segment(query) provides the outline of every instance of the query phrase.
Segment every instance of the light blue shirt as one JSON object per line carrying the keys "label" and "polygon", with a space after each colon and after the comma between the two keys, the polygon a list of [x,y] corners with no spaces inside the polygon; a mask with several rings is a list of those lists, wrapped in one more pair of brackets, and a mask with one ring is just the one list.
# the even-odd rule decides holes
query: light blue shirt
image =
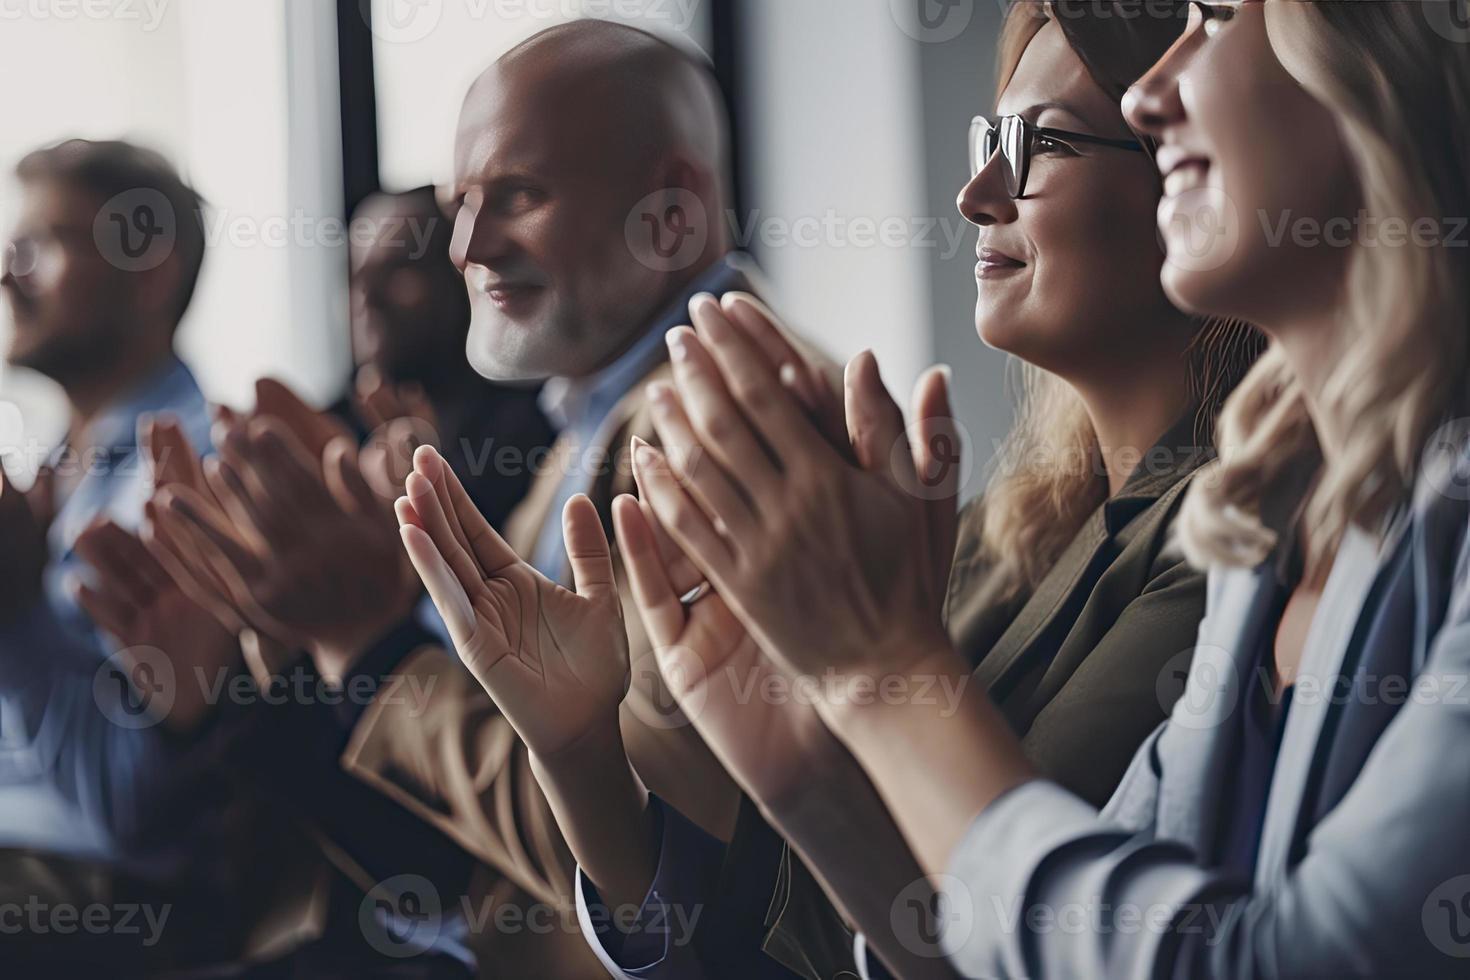
{"label": "light blue shirt", "polygon": [[16,620],[0,626],[0,847],[25,847],[91,857],[115,857],[114,837],[134,829],[149,805],[139,790],[138,775],[163,776],[163,737],[157,730],[114,724],[116,704],[102,705],[112,687],[103,682],[94,697],[94,680],[113,649],[109,640],[97,633],[69,592],[70,577],[86,574],[73,546],[81,533],[102,515],[129,529],[137,527],[152,488],[146,460],[139,453],[137,435],[140,419],[165,413],[176,417],[196,449],[209,447],[210,409],[190,371],[173,356],[153,377],[105,411],[91,424],[90,441],[99,449],[79,459],[59,448],[50,459],[58,468],[59,508],[48,535],[50,560],[44,572],[42,600]]}
{"label": "light blue shirt", "polygon": [[572,461],[558,488],[548,517],[530,555],[531,564],[553,581],[563,582],[568,569],[560,517],[567,502],[580,493],[587,493],[608,461],[589,458],[588,447],[606,445],[609,436],[602,430],[611,423],[612,409],[668,355],[664,337],[671,330],[689,322],[688,303],[698,293],[708,292],[718,297],[731,290],[746,288],[744,275],[735,256],[727,256],[700,275],[690,286],[680,301],[654,322],[646,333],[615,361],[587,379],[552,378],[546,383],[541,396],[541,408],[560,432],[559,444],[568,450],[566,458]]}

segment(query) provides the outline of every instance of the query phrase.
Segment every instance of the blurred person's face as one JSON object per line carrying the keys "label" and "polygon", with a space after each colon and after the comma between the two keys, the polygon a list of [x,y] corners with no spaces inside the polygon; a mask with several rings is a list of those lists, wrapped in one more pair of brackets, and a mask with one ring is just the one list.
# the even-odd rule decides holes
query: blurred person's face
{"label": "blurred person's face", "polygon": [[[957,204],[967,219],[979,226],[976,325],[983,342],[1068,379],[1127,369],[1141,351],[1181,350],[1188,338],[1180,335],[1179,318],[1158,284],[1162,257],[1153,223],[1159,191],[1158,175],[1147,154],[1078,142],[1073,149],[1051,141],[1034,142],[1024,197],[1013,201],[1007,193],[1003,161],[997,152],[962,191]],[[1047,22],[1031,40],[998,103],[997,115],[1018,114],[1034,125],[1120,140],[1133,139],[1116,104],[1096,83],[1055,22]]]}
{"label": "blurred person's face", "polygon": [[50,180],[28,180],[21,185],[19,217],[5,248],[5,268],[0,280],[15,325],[6,360],[58,379],[89,373],[111,361],[128,336],[136,290],[127,273],[106,261],[95,243],[93,225],[102,202],[66,184]]}
{"label": "blurred person's face", "polygon": [[641,199],[658,189],[656,149],[638,145],[619,121],[598,107],[594,93],[564,91],[565,86],[526,77],[523,69],[517,77],[497,71],[473,88],[461,112],[456,149],[456,190],[460,203],[451,254],[466,280],[473,312],[468,350],[471,365],[492,381],[588,375],[616,358],[669,300],[670,276],[639,262],[627,239],[627,221]]}
{"label": "blurred person's face", "polygon": [[[1251,319],[1267,329],[1298,309],[1325,308],[1334,303],[1350,251],[1272,231],[1303,219],[1318,229],[1356,214],[1361,198],[1333,115],[1286,71],[1272,46],[1265,3],[1221,5],[1207,17],[1195,6],[1184,37],[1124,100],[1133,123],[1160,141],[1158,165],[1164,176],[1164,192],[1156,218],[1170,256],[1162,274],[1165,289],[1183,309]],[[1309,16],[1294,4],[1272,4],[1285,32],[1297,30],[1290,18]]]}
{"label": "blurred person's face", "polygon": [[366,222],[373,230],[372,242],[360,244],[355,235],[351,249],[351,320],[357,364],[373,364],[389,381],[422,383],[446,372],[463,359],[468,317],[462,294],[464,287],[441,244],[445,239],[431,234],[436,224],[449,221],[436,211],[428,211],[406,198],[380,196],[363,203],[353,223]]}

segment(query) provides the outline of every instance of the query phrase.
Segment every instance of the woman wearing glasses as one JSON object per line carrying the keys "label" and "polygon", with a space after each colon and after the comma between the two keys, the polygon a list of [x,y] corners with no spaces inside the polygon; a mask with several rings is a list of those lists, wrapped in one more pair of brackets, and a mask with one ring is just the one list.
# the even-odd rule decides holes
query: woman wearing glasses
{"label": "woman wearing glasses", "polygon": [[[1171,305],[1158,283],[1162,257],[1153,223],[1161,186],[1147,147],[1125,125],[1119,103],[1125,89],[1177,39],[1185,20],[1166,5],[1076,3],[1017,3],[1004,28],[999,118],[972,127],[972,177],[958,201],[963,214],[980,228],[976,319],[983,341],[1024,361],[1025,400],[984,499],[960,515],[959,546],[936,556],[932,571],[934,612],[945,606],[952,639],[1022,738],[1033,764],[1082,797],[1099,804],[1110,795],[1136,748],[1167,713],[1204,607],[1203,577],[1163,548],[1190,474],[1210,456],[1215,414],[1259,349],[1255,334],[1240,324],[1187,317]],[[613,973],[668,976],[785,974],[775,963],[823,980],[853,968],[852,934],[798,860],[782,860],[782,842],[748,806],[730,846],[706,838],[679,815],[653,800],[639,817],[647,835],[612,854],[581,854],[583,928]],[[713,643],[707,686],[683,693],[691,715],[747,789],[844,896],[847,913],[903,977],[947,969],[923,922],[899,923],[889,913],[896,900],[927,901],[920,868],[867,781],[801,696],[751,695],[772,676],[761,674],[754,646],[718,596],[695,590],[660,644],[699,649],[695,635],[674,635],[686,625]],[[689,400],[678,409],[668,389],[653,399],[665,445],[678,449],[706,426]],[[751,306],[700,301],[691,309],[696,324],[751,323]],[[632,774],[604,766],[588,776],[588,799],[647,799],[612,784]],[[596,910],[641,907],[646,915],[620,930]],[[687,923],[693,910],[702,911],[696,932],[660,930],[649,919]],[[606,809],[558,817],[612,825]],[[688,378],[698,365],[674,350],[675,376]],[[622,545],[627,555],[652,539],[634,528]],[[712,446],[704,472],[712,473],[725,450]],[[600,648],[584,652],[589,665],[609,655]],[[808,754],[783,744],[810,738]],[[599,835],[568,832],[574,842]]]}
{"label": "woman wearing glasses", "polygon": [[[945,893],[935,925],[956,969],[968,976],[1091,977],[1461,977],[1470,953],[1470,835],[1467,814],[1470,648],[1470,459],[1463,422],[1470,407],[1470,254],[1458,234],[1470,201],[1470,48],[1458,40],[1466,3],[1197,3],[1185,35],[1128,99],[1130,122],[1157,140],[1165,195],[1158,214],[1169,252],[1163,283],[1188,308],[1253,318],[1274,344],[1224,409],[1224,458],[1193,483],[1180,523],[1188,552],[1209,569],[1209,604],[1183,699],[1142,748],[1104,811],[1039,772],[995,706],[976,691],[948,716],[923,705],[816,703],[821,719],[871,776],[923,867]],[[760,579],[713,546],[701,504],[661,470],[643,473],[651,508],[776,661],[790,669],[892,677],[961,675],[969,665],[911,589],[876,590],[850,574],[826,603],[800,602],[816,549],[825,566],[861,567],[876,554],[894,567],[887,582],[924,579],[929,557],[897,540],[892,527],[943,530],[941,512],[906,497],[884,469],[832,463],[786,401],[763,407],[738,399],[794,479],[822,488],[827,514],[799,550],[748,535],[746,546],[764,555]],[[715,331],[708,345],[726,378],[759,369],[760,363]],[[660,567],[646,556],[628,565],[650,609],[665,608]],[[626,539],[650,529],[625,505]],[[762,527],[790,526],[793,515],[778,509]],[[853,629],[853,622],[883,622],[878,636]],[[777,479],[775,500],[800,499]]]}

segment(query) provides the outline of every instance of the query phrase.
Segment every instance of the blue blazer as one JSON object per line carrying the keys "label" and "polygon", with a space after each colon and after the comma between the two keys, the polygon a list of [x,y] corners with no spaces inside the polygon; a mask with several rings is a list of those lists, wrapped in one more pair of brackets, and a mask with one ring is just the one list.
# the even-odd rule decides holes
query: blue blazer
{"label": "blue blazer", "polygon": [[1469,460],[1462,456],[1448,479],[1421,478],[1416,502],[1379,537],[1354,529],[1342,544],[1308,636],[1266,801],[1253,877],[1231,872],[1218,863],[1228,837],[1247,683],[1260,683],[1255,664],[1274,636],[1285,591],[1272,567],[1211,570],[1206,612],[1186,687],[1169,720],[1142,746],[1114,797],[1101,813],[1053,784],[1036,780],[1005,795],[979,816],[956,851],[945,891],[944,942],[958,970],[973,977],[1470,977],[1470,545]]}

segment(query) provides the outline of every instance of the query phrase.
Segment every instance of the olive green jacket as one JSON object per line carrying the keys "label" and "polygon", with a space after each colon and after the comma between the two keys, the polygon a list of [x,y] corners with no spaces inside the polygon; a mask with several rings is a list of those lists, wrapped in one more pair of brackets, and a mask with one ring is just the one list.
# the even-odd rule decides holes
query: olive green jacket
{"label": "olive green jacket", "polygon": [[[1205,604],[1205,577],[1165,544],[1192,474],[1211,454],[1195,446],[1192,414],[1160,438],[1119,493],[1096,509],[1045,577],[1027,594],[1006,599],[982,543],[983,499],[971,503],[961,514],[957,547],[946,604],[947,625],[957,647],[975,664],[975,673],[1019,735],[1026,754],[1045,776],[1099,807],[1109,799],[1142,740],[1164,720],[1180,692]],[[746,804],[726,865],[724,894],[741,901],[763,892],[750,881],[752,867],[775,866],[763,918],[747,906],[744,919],[763,922],[764,936],[744,936],[801,976],[823,980],[856,975],[851,933],[811,875],[762,821],[753,804]],[[738,936],[708,937],[711,945],[739,944]],[[711,949],[704,961],[736,960]],[[730,922],[741,914],[733,908],[715,920]]]}

